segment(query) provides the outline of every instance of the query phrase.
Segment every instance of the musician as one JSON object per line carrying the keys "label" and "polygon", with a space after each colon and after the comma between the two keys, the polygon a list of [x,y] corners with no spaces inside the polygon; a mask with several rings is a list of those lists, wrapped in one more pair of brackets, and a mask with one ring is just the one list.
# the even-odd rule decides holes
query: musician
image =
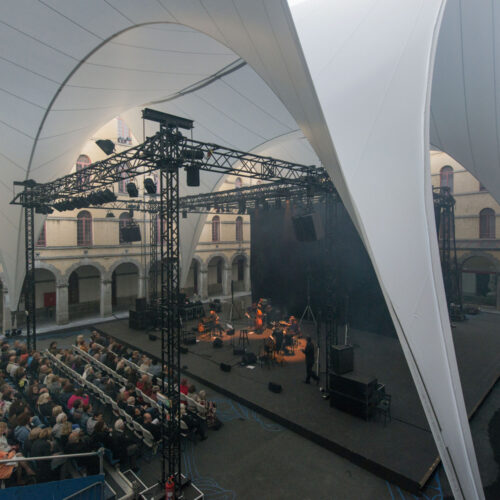
{"label": "musician", "polygon": [[278,353],[282,348],[283,342],[283,332],[281,328],[276,328],[273,330],[272,337],[274,338],[275,342],[275,348]]}
{"label": "musician", "polygon": [[294,336],[296,335],[300,336],[300,329],[299,324],[297,320],[294,316],[290,316],[288,323],[289,327],[289,333]]}
{"label": "musician", "polygon": [[254,327],[255,331],[260,333],[262,331],[263,325],[263,315],[262,311],[259,306],[257,308],[254,323]]}
{"label": "musician", "polygon": [[319,377],[314,373],[313,368],[314,363],[315,359],[315,347],[310,336],[308,336],[306,346],[302,351],[305,355],[306,371],[306,378],[305,383],[308,384],[310,383],[311,376],[318,384],[319,382]]}
{"label": "musician", "polygon": [[223,335],[224,331],[220,323],[219,317],[215,311],[216,310],[211,310],[209,314],[209,320],[212,326],[212,329],[216,331],[221,335]]}

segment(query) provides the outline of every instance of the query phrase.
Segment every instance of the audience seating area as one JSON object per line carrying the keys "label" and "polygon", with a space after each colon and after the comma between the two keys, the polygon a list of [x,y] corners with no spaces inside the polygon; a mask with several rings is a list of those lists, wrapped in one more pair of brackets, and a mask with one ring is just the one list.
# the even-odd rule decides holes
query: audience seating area
{"label": "audience seating area", "polygon": [[[137,470],[137,459],[143,457],[147,462],[154,456],[161,440],[161,420],[169,401],[162,393],[161,376],[162,367],[143,354],[126,348],[94,331],[88,344],[81,335],[77,336],[75,344],[71,349],[59,349],[55,341],[45,352],[28,352],[26,345],[18,340],[11,343],[4,341],[0,346],[0,458],[10,458],[20,453],[28,457],[89,452],[104,447],[107,460],[113,465],[124,466]],[[67,478],[75,469],[80,475],[95,474],[99,461],[93,458],[79,458],[69,462],[65,459],[10,465],[0,464],[1,487]],[[220,424],[215,415],[215,404],[207,400],[204,390],[197,394],[195,387],[183,379],[179,388],[181,395],[181,413],[179,417],[182,437],[192,439],[206,439],[209,426],[218,429]]]}

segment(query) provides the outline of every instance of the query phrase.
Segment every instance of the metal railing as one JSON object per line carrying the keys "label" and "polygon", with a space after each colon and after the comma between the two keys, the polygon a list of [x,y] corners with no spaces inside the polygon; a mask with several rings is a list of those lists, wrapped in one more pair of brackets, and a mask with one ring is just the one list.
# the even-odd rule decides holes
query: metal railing
{"label": "metal railing", "polygon": [[99,487],[100,498],[103,498],[104,481],[99,481],[97,482],[92,484],[68,496],[63,498],[63,500],[68,500],[76,498],[80,495],[84,493],[92,491],[95,488],[97,492],[97,487]]}
{"label": "metal railing", "polygon": [[0,464],[11,464],[19,462],[32,462],[49,460],[58,459],[70,459],[86,457],[99,456],[99,474],[104,474],[104,465],[103,461],[104,457],[104,448],[100,448],[100,449],[94,452],[90,452],[71,454],[57,454],[48,456],[30,457],[19,457],[15,456],[8,459],[4,459],[0,460]]}

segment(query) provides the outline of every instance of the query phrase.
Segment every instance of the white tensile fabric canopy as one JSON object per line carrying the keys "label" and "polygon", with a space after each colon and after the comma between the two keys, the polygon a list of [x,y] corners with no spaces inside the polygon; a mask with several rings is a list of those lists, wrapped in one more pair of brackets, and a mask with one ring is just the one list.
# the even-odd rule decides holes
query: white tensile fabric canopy
{"label": "white tensile fabric canopy", "polygon": [[[88,137],[115,116],[122,114],[139,139],[143,133],[138,111],[144,104],[196,120],[196,138],[248,150],[278,151],[287,159],[312,163],[316,155],[329,172],[363,240],[374,265],[408,363],[456,498],[484,498],[461,390],[443,289],[434,221],[429,170],[429,140],[464,164],[500,202],[499,144],[496,60],[500,11],[493,1],[455,0],[289,0],[253,0],[9,0],[0,3],[1,56],[0,125],[2,262],[11,300],[16,303],[24,276],[22,211],[10,205],[13,181],[31,177],[41,183],[68,173]],[[201,228],[199,217],[190,217],[182,230],[183,263],[188,265]],[[204,189],[218,188],[220,177],[203,175]]]}

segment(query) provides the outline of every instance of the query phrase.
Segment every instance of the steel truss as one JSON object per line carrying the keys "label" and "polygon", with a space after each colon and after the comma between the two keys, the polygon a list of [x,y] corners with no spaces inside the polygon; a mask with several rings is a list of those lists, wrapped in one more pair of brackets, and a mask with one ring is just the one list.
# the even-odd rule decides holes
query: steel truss
{"label": "steel truss", "polygon": [[338,234],[338,204],[340,201],[333,191],[327,194],[325,202],[325,230],[324,247],[323,251],[325,258],[324,283],[325,297],[323,305],[323,316],[325,327],[325,349],[326,371],[326,380],[325,387],[329,390],[329,374],[331,370],[331,346],[338,344],[337,328],[338,330],[337,317],[338,267],[336,251],[335,238]]}
{"label": "steel truss", "polygon": [[440,257],[444,283],[449,313],[456,319],[463,319],[462,297],[460,286],[459,270],[456,250],[455,227],[455,217],[454,213],[455,201],[449,187],[437,187],[433,189],[433,195],[437,232],[440,250]]}
{"label": "steel truss", "polygon": [[[162,369],[162,379],[163,387],[167,387],[167,396],[170,402],[167,412],[163,413],[162,432],[162,482],[172,476],[178,490],[182,487],[181,468],[180,415],[180,329],[179,290],[180,274],[179,235],[179,170],[176,161],[160,161],[160,219],[159,238],[161,281],[160,315],[161,319],[162,367],[167,365],[167,373]],[[162,126],[162,147],[163,157],[169,159],[178,158],[180,154],[180,147],[177,130],[169,128],[164,130]]]}
{"label": "steel truss", "polygon": [[[24,294],[26,318],[26,333],[28,350],[36,349],[36,295],[35,272],[35,244],[36,244],[34,232],[34,207],[30,203],[25,209],[24,213],[25,233],[25,271]],[[29,182],[25,187],[26,198],[29,203],[32,198],[32,186]]]}
{"label": "steel truss", "polygon": [[[165,129],[160,131],[140,145],[119,153],[99,162],[94,163],[79,171],[44,184],[37,184],[32,187],[32,202],[38,207],[50,207],[56,203],[79,198],[85,203],[89,202],[83,194],[102,189],[117,182],[129,179],[161,169],[162,163],[174,165],[178,168],[187,167],[195,167],[203,170],[284,183],[302,183],[307,176],[315,177],[324,170],[315,167],[302,165],[238,151],[213,144],[204,143],[186,138],[178,131],[175,138],[177,154],[175,158],[164,158],[162,147],[166,140],[172,142],[173,138],[167,138]],[[25,206],[24,192],[20,192],[11,203]],[[91,202],[87,206],[96,204]]]}
{"label": "steel truss", "polygon": [[[174,479],[178,491],[181,487],[180,405],[180,349],[179,284],[180,271],[179,248],[179,213],[181,206],[179,195],[179,169],[185,167],[290,184],[290,197],[296,195],[303,187],[296,190],[294,185],[307,185],[306,195],[312,197],[313,187],[326,181],[324,170],[243,152],[213,144],[204,143],[184,137],[177,128],[161,125],[159,132],[141,144],[49,183],[38,184],[31,180],[14,183],[24,188],[11,203],[24,206],[25,212],[26,276],[25,298],[27,317],[27,335],[30,348],[36,348],[36,325],[34,257],[35,244],[34,225],[34,213],[50,214],[53,206],[59,210],[89,207],[97,208],[112,201],[120,205],[110,190],[103,200],[101,190],[119,181],[156,171],[160,171],[160,196],[146,203],[134,202],[134,209],[150,212],[152,247],[150,256],[153,275],[159,270],[161,278],[161,296],[157,296],[156,281],[151,282],[151,295],[158,305],[156,310],[161,318],[161,348],[162,364],[167,367],[162,373],[162,380],[169,402],[162,415],[162,485],[169,476]],[[264,192],[279,190],[278,186],[265,185],[247,193],[248,199],[259,191],[261,200]],[[195,202],[186,198],[182,210],[194,209]],[[244,190],[239,190],[235,203],[242,199]],[[218,196],[227,198],[227,193]],[[126,206],[131,209],[129,201]]]}

